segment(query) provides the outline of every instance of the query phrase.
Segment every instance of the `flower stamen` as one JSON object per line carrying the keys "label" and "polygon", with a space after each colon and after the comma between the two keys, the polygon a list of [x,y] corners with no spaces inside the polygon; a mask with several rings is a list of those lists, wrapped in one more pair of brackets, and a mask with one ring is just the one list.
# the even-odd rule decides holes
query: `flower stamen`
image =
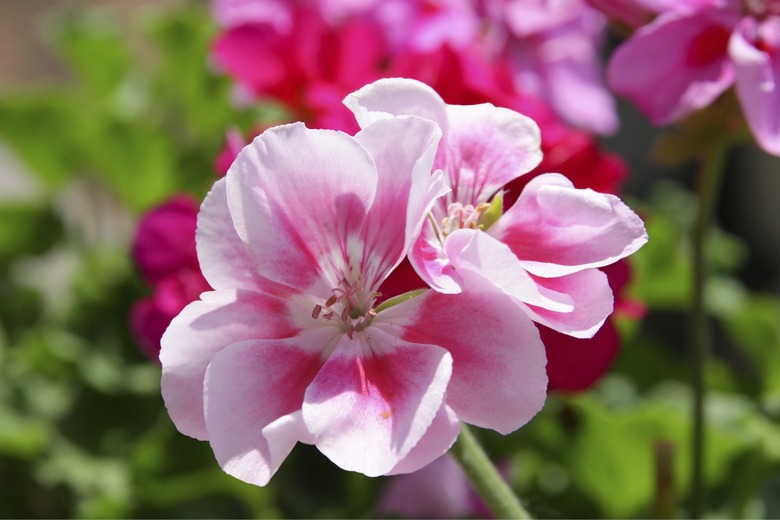
{"label": "flower stamen", "polygon": [[465,205],[455,202],[450,204],[447,208],[448,215],[441,220],[441,237],[444,238],[451,233],[459,229],[481,229],[484,227],[478,222],[481,216],[491,205],[487,203],[479,203],[476,207],[472,205]]}
{"label": "flower stamen", "polygon": [[[367,302],[369,297],[372,302],[382,294],[377,292],[366,295],[364,288],[361,283],[351,283],[343,277],[338,286],[332,290],[332,295],[322,304],[315,305],[311,315],[315,320],[321,317],[326,320],[332,320],[339,318],[346,334],[352,340],[354,333],[365,329],[377,315],[376,310]],[[323,314],[324,308],[329,310]],[[369,310],[364,310],[367,306]]]}

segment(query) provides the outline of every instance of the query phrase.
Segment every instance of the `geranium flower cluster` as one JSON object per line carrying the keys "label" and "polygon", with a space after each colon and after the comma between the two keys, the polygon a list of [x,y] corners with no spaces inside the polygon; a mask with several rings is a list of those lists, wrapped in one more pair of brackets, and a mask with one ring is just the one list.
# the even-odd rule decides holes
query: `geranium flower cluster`
{"label": "geranium flower cluster", "polygon": [[609,63],[608,74],[609,84],[615,91],[631,100],[656,124],[665,124],[681,120],[692,112],[708,106],[733,84],[746,121],[761,149],[780,156],[780,127],[777,116],[780,105],[780,52],[780,4],[775,0],[691,0],[679,1],[657,0],[633,0],[625,3],[645,8],[658,15],[652,22],[639,28],[627,41],[617,48]]}
{"label": "geranium flower cluster", "polygon": [[[407,76],[429,82],[423,76],[453,60],[466,69],[480,68],[482,63],[491,63],[490,68],[504,68],[505,79],[516,90],[544,101],[566,122],[596,133],[611,133],[617,125],[614,103],[603,81],[599,54],[606,17],[582,0],[549,1],[543,0],[387,0],[343,1],[213,0],[213,12],[223,31],[214,44],[213,59],[215,66],[235,79],[242,99],[273,99],[289,109],[294,119],[310,121],[317,127],[353,130],[354,122],[339,102],[346,94],[380,77]],[[457,82],[481,89],[489,85],[492,75],[463,74]],[[441,90],[442,96],[452,103],[447,91]]]}
{"label": "geranium flower cluster", "polygon": [[[534,12],[534,24],[521,29],[516,2],[420,2],[414,1],[370,2],[273,2],[269,0],[216,0],[213,5],[217,21],[224,29],[215,41],[212,59],[217,67],[234,76],[241,97],[258,102],[269,100],[286,107],[292,118],[306,121],[310,126],[339,129],[354,133],[359,126],[341,101],[344,96],[367,83],[388,74],[420,79],[433,87],[447,102],[464,105],[490,102],[530,116],[541,126],[543,161],[537,168],[506,185],[504,204],[509,208],[532,177],[551,170],[565,174],[577,188],[591,188],[599,192],[617,194],[627,174],[622,160],[600,148],[589,133],[566,126],[540,96],[555,92],[563,100],[565,91],[580,100],[583,92],[601,93],[575,105],[601,115],[597,119],[578,118],[583,127],[607,129],[613,119],[611,104],[598,80],[600,73],[593,57],[603,19],[581,1],[552,2],[521,2]],[[619,339],[610,316],[594,338],[573,338],[538,324],[547,348],[549,390],[577,391],[588,388],[603,375],[619,352]],[[178,298],[160,306],[156,299],[145,299],[135,306],[132,323],[139,339],[151,357],[157,358],[160,338],[170,319],[203,290],[204,284],[200,278],[190,287],[181,287]],[[156,249],[158,256],[168,251],[173,259],[181,257],[183,249],[194,259],[194,209],[189,217],[190,245],[158,240],[152,235],[138,232],[136,248]],[[426,286],[406,260],[383,285],[381,299]],[[224,150],[215,161],[215,169],[223,176],[247,141],[236,129],[229,130]],[[621,262],[605,270],[612,285],[618,309],[626,309],[620,288],[629,277],[627,264]],[[143,225],[163,227],[169,224],[164,205],[148,214]],[[568,46],[580,50],[576,53],[541,52]],[[185,232],[183,226],[175,226],[169,233]],[[522,51],[537,47],[541,54]]]}
{"label": "geranium flower cluster", "polygon": [[[203,275],[213,289],[185,307],[162,337],[162,393],[170,415],[180,432],[209,442],[224,471],[257,486],[266,484],[297,442],[313,444],[339,467],[373,476],[417,471],[442,455],[455,442],[462,421],[506,434],[524,425],[542,408],[546,395],[545,350],[534,321],[575,337],[591,337],[613,309],[612,295],[606,276],[599,269],[635,252],[647,239],[642,221],[615,196],[578,188],[558,173],[532,178],[514,204],[504,212],[502,187],[533,169],[541,159],[539,127],[520,113],[490,105],[448,105],[429,87],[412,79],[387,79],[370,84],[344,99],[361,127],[355,135],[329,130],[310,130],[299,122],[268,129],[242,150],[224,178],[216,182],[200,209],[196,233],[197,254]],[[407,255],[416,272],[432,289],[377,304],[381,287]]]}

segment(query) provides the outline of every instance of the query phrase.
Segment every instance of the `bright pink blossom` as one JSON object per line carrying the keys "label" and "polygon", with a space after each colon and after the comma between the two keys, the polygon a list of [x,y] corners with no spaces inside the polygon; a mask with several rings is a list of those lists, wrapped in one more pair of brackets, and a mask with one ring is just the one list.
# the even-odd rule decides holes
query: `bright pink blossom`
{"label": "bright pink blossom", "polygon": [[654,21],[640,28],[614,52],[608,67],[608,82],[613,89],[633,102],[656,124],[666,124],[681,120],[692,112],[708,106],[734,83],[748,125],[760,146],[769,153],[780,155],[780,127],[775,116],[780,105],[780,52],[780,8],[776,2],[761,1],[743,2],[736,0],[689,0],[685,2],[658,5],[663,11]]}
{"label": "bright pink blossom", "polygon": [[534,168],[541,160],[539,129],[532,121],[515,112],[487,104],[470,106],[446,105],[433,89],[413,80],[387,79],[378,81],[349,96],[345,102],[354,111],[362,127],[390,115],[413,114],[436,121],[442,129],[443,136],[434,165],[444,171],[452,191],[436,201],[408,258],[418,273],[429,286],[442,293],[455,294],[461,291],[467,274],[476,276],[510,296],[534,321],[575,337],[591,337],[613,310],[613,297],[606,276],[596,268],[608,265],[636,251],[648,239],[642,221],[615,196],[574,188],[570,181],[558,174],[541,175],[527,184],[515,204],[485,230],[483,217],[503,186]]}
{"label": "bright pink blossom", "polygon": [[[518,91],[544,99],[561,118],[576,126],[600,133],[611,133],[617,125],[614,103],[603,83],[599,54],[605,18],[582,0],[545,1],[539,0],[488,0],[478,3],[468,0],[326,0],[311,2],[292,0],[277,7],[278,0],[214,0],[213,7],[216,19],[224,29],[215,42],[212,56],[217,67],[235,79],[243,95],[253,99],[268,97],[281,102],[293,112],[292,117],[312,122],[317,126],[352,130],[340,104],[342,96],[382,76],[410,76],[395,65],[416,55],[435,55],[444,49],[486,61],[491,67],[509,65]],[[477,73],[461,77],[463,82],[483,82]]]}
{"label": "bright pink blossom", "polygon": [[197,203],[188,195],[178,195],[150,211],[140,221],[132,244],[132,256],[145,280],[152,288],[153,294],[136,302],[131,310],[130,323],[142,352],[154,360],[158,358],[161,337],[173,318],[188,304],[210,288],[200,272],[196,256],[195,231],[198,208]]}
{"label": "bright pink blossom", "polygon": [[328,25],[317,10],[294,4],[286,9],[290,24],[280,24],[277,19],[267,20],[261,17],[250,17],[242,22],[240,18],[230,18],[231,22],[213,43],[212,58],[217,68],[233,78],[244,95],[252,99],[272,99],[291,111],[291,118],[312,122],[315,126],[350,131],[356,130],[354,119],[340,102],[346,94],[379,77],[379,67],[385,54],[383,41],[380,30],[373,21],[365,19],[349,19],[336,28]]}
{"label": "bright pink blossom", "polygon": [[365,126],[354,138],[340,132],[307,129],[300,123],[269,129],[243,150],[225,178],[216,183],[201,207],[197,231],[198,256],[204,275],[214,289],[186,307],[166,331],[160,358],[163,366],[162,391],[170,417],[182,433],[209,442],[223,470],[249,483],[265,485],[297,442],[314,444],[339,467],[374,475],[416,471],[446,452],[459,433],[459,420],[507,433],[525,424],[544,404],[546,385],[544,350],[535,327],[508,297],[464,272],[463,292],[452,296],[429,291],[384,310],[375,311],[375,291],[406,254],[434,200],[446,191],[441,173],[430,174],[440,135],[437,125],[417,117],[387,118]]}

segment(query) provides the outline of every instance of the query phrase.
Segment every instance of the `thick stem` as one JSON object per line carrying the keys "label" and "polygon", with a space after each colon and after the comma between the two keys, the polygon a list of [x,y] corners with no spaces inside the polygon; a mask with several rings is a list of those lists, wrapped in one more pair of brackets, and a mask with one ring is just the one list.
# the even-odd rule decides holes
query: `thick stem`
{"label": "thick stem", "polygon": [[697,191],[697,212],[691,237],[693,282],[690,315],[690,347],[691,383],[693,394],[692,471],[691,517],[696,519],[701,517],[706,507],[704,486],[705,430],[705,394],[704,373],[710,349],[710,341],[707,315],[704,296],[707,279],[709,274],[705,256],[705,248],[712,222],[722,181],[725,160],[728,148],[727,142],[715,142],[701,158]]}
{"label": "thick stem", "polygon": [[528,519],[532,518],[493,465],[467,425],[462,424],[460,436],[453,447],[452,452],[476,489],[482,499],[497,518]]}

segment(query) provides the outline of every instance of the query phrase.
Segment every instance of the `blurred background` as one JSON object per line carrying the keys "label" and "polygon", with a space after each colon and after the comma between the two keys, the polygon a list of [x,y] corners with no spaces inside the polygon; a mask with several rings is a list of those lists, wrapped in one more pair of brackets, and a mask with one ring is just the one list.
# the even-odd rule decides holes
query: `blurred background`
{"label": "blurred background", "polygon": [[[222,473],[208,445],[179,434],[167,416],[159,392],[160,369],[154,345],[170,309],[160,303],[165,285],[151,278],[137,252],[139,240],[155,232],[158,240],[179,241],[165,233],[187,228],[189,221],[160,232],[149,215],[162,208],[188,215],[222,172],[216,161],[231,148],[230,131],[241,141],[283,117],[277,105],[244,98],[227,75],[219,73],[210,52],[221,30],[204,0],[0,0],[0,483],[0,517],[72,518],[219,517],[484,517],[488,515],[450,460],[411,480],[368,477],[339,470],[310,446],[298,445],[267,488],[255,488]],[[613,324],[617,340],[600,339],[599,369],[585,382],[552,388],[547,406],[529,425],[507,437],[480,431],[480,438],[532,513],[541,518],[686,517],[689,480],[690,397],[684,344],[690,280],[688,236],[693,210],[694,161],[663,150],[674,134],[654,128],[628,103],[618,102],[621,129],[611,137],[588,137],[601,155],[618,154],[628,167],[620,182],[621,197],[646,219],[651,242],[632,259]],[[780,175],[780,160],[747,143],[733,148],[719,199],[718,226],[706,251],[714,274],[706,292],[716,350],[705,375],[710,390],[706,479],[709,517],[780,518]],[[183,278],[176,278],[172,306],[190,296]],[[590,167],[589,161],[556,163],[567,176],[584,174],[564,169]],[[575,370],[594,356],[571,347]],[[605,56],[621,36],[611,32]]]}

